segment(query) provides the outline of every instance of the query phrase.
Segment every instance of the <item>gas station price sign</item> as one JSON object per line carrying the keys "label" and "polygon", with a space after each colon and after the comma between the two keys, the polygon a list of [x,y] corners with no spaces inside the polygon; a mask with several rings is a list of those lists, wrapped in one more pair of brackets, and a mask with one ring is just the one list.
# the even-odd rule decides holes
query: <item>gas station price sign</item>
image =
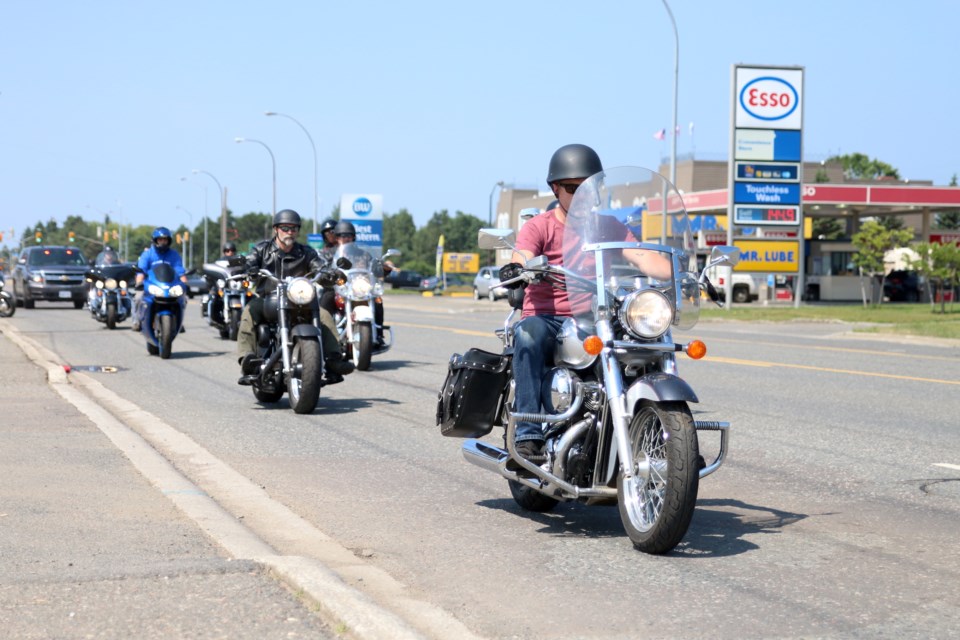
{"label": "gas station price sign", "polygon": [[734,223],[740,225],[798,225],[800,221],[799,206],[756,206],[734,205]]}

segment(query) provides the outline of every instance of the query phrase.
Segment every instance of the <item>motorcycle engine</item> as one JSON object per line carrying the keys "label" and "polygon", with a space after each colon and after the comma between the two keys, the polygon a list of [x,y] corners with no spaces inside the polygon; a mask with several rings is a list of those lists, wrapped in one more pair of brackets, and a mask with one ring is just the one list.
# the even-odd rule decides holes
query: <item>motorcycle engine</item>
{"label": "motorcycle engine", "polygon": [[580,391],[580,378],[573,372],[568,369],[557,367],[548,372],[544,379],[541,389],[541,399],[547,411],[551,413],[560,413],[567,410],[572,404],[576,396]]}

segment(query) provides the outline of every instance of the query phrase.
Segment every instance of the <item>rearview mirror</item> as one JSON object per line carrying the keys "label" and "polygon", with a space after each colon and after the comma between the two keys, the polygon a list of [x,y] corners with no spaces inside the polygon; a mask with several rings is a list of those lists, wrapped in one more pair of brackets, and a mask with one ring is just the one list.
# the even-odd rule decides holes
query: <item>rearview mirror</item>
{"label": "rearview mirror", "polygon": [[739,262],[741,250],[737,247],[728,245],[719,245],[712,248],[709,262],[707,267],[722,265],[733,266]]}
{"label": "rearview mirror", "polygon": [[480,249],[492,250],[499,249],[513,249],[515,241],[515,233],[511,229],[481,228],[478,233],[478,244]]}

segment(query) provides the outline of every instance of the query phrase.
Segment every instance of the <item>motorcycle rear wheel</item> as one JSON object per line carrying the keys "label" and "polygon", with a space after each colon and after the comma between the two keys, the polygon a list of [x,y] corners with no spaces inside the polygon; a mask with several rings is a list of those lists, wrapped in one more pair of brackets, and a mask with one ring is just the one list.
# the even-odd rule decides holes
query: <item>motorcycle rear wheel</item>
{"label": "motorcycle rear wheel", "polygon": [[116,327],[117,319],[117,306],[114,304],[107,304],[106,321],[106,325],[108,329],[112,330]]}
{"label": "motorcycle rear wheel", "polygon": [[559,501],[536,491],[515,481],[510,480],[508,483],[511,494],[517,504],[525,510],[540,513],[551,512],[559,503]]}
{"label": "motorcycle rear wheel", "polygon": [[318,402],[321,387],[322,359],[322,353],[319,342],[314,339],[301,339],[295,341],[291,349],[291,364],[294,369],[300,369],[300,376],[291,375],[288,379],[288,391],[290,404],[297,414],[308,414],[313,412]]}
{"label": "motorcycle rear wheel", "polygon": [[5,291],[0,293],[0,317],[12,317],[16,310],[16,304],[12,295]]}
{"label": "motorcycle rear wheel", "polygon": [[[698,439],[690,411],[685,402],[653,403],[645,400],[639,407],[629,427],[629,437],[636,466],[633,477],[627,480],[622,474],[618,480],[618,504],[622,523],[636,549],[651,554],[663,554],[673,549],[685,536],[693,516],[699,486]],[[644,478],[638,471],[645,467],[649,469],[648,477]]]}

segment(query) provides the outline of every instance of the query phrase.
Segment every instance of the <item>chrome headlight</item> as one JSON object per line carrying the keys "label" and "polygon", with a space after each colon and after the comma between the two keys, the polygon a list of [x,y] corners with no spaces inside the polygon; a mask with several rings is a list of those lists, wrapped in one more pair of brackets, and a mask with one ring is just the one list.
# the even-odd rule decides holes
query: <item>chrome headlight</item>
{"label": "chrome headlight", "polygon": [[95,287],[98,289],[103,289],[104,287],[104,282],[100,280],[97,280],[95,284]]}
{"label": "chrome headlight", "polygon": [[316,296],[316,290],[313,284],[304,278],[295,278],[287,285],[286,294],[289,300],[295,304],[300,305],[304,305],[310,303]]}
{"label": "chrome headlight", "polygon": [[618,312],[618,318],[621,324],[632,334],[640,338],[651,339],[659,337],[667,331],[673,321],[674,314],[672,305],[665,295],[658,290],[647,289],[629,294],[624,300]]}
{"label": "chrome headlight", "polygon": [[127,281],[123,280],[120,280],[119,283],[119,287],[122,289],[127,289],[128,285]]}
{"label": "chrome headlight", "polygon": [[216,281],[216,286],[221,289],[223,289],[226,283],[224,279],[221,278]]}
{"label": "chrome headlight", "polygon": [[358,298],[366,298],[371,296],[374,288],[374,284],[369,274],[352,274],[348,283],[349,293],[351,297]]}
{"label": "chrome headlight", "polygon": [[184,289],[181,285],[177,284],[170,287],[168,294],[171,297],[181,297],[184,293]]}
{"label": "chrome headlight", "polygon": [[153,284],[147,286],[147,291],[150,295],[164,297],[166,294],[162,288]]}
{"label": "chrome headlight", "polygon": [[117,287],[117,283],[116,279],[112,278],[107,278],[103,286],[108,290],[115,290]]}

